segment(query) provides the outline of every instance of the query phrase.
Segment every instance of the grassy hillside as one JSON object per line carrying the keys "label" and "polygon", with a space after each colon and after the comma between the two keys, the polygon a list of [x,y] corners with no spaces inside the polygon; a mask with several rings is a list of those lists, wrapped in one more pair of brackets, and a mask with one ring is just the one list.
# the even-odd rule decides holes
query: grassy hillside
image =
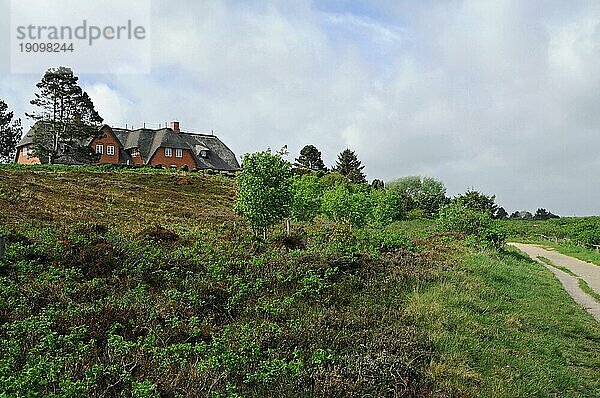
{"label": "grassy hillside", "polygon": [[222,178],[181,173],[143,172],[105,173],[93,170],[37,169],[0,169],[2,225],[9,242],[5,258],[0,263],[0,394],[42,396],[340,396],[389,395],[396,392],[414,396],[426,394],[430,382],[424,370],[432,351],[427,336],[414,328],[404,315],[402,300],[420,278],[426,278],[436,265],[417,255],[402,251],[378,255],[377,246],[366,237],[353,234],[341,226],[322,224],[289,238],[275,232],[266,243],[256,239],[242,227],[233,230],[233,182]]}
{"label": "grassy hillside", "polygon": [[0,166],[0,224],[11,225],[30,222],[34,225],[70,226],[76,223],[100,223],[123,230],[139,230],[156,223],[189,227],[199,226],[205,223],[232,222],[235,218],[232,209],[235,193],[233,180],[225,177],[147,169],[137,170],[105,171],[101,168],[38,167]]}
{"label": "grassy hillside", "polygon": [[0,396],[78,397],[95,396],[173,397],[366,396],[599,396],[600,392],[600,327],[568,297],[549,271],[513,252],[482,251],[468,246],[458,234],[439,234],[433,222],[423,220],[400,222],[388,228],[354,229],[321,221],[295,226],[291,237],[276,229],[266,241],[252,237],[232,211],[236,185],[228,178],[164,171],[126,171],[110,174],[98,169],[0,167],[0,228],[8,238],[7,254],[0,261]]}

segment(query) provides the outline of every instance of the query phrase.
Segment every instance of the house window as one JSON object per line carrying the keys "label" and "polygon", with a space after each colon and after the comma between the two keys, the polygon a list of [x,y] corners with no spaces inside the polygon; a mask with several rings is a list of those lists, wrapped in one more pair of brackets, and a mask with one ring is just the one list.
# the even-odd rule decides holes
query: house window
{"label": "house window", "polygon": [[98,144],[97,146],[96,144],[96,153],[99,154],[103,154],[103,146],[102,144]]}
{"label": "house window", "polygon": [[170,148],[165,148],[165,156],[168,157],[172,157],[172,149]]}
{"label": "house window", "polygon": [[132,149],[131,151],[131,155],[134,159],[135,158],[138,156],[138,150],[136,149]]}
{"label": "house window", "polygon": [[22,155],[25,157],[29,156],[28,155],[28,149],[27,147],[23,147],[22,151]]}
{"label": "house window", "polygon": [[176,149],[176,156],[177,158],[181,158],[183,157],[183,153],[182,149]]}
{"label": "house window", "polygon": [[112,156],[115,154],[115,147],[112,145],[108,145],[107,148],[107,155]]}
{"label": "house window", "polygon": [[203,158],[207,158],[208,156],[208,152],[204,150],[200,152],[200,156]]}

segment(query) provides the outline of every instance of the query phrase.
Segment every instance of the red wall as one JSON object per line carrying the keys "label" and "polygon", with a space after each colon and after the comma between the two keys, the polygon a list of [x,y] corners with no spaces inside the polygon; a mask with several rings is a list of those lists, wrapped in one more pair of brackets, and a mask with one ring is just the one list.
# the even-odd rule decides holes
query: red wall
{"label": "red wall", "polygon": [[[104,136],[100,138],[94,139],[91,144],[92,149],[95,153],[96,149],[96,145],[101,144],[103,145],[103,153],[100,158],[100,159],[96,164],[119,164],[119,155],[120,145],[118,140],[108,127],[103,127]],[[114,155],[107,155],[107,147],[111,144],[114,148]]]}
{"label": "red wall", "polygon": [[160,147],[155,153],[152,157],[150,163],[153,166],[161,165],[166,168],[170,168],[174,164],[177,168],[181,168],[186,164],[190,171],[197,168],[196,163],[190,151],[183,148],[183,157],[179,158],[176,157],[176,150],[174,147],[172,150],[172,156],[168,158],[165,154],[165,148]]}

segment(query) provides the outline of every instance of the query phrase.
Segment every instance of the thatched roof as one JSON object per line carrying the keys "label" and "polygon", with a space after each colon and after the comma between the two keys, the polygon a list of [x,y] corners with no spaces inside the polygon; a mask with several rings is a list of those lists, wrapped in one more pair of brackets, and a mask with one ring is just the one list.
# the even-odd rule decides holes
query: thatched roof
{"label": "thatched roof", "polygon": [[[176,132],[169,128],[163,128],[155,130],[143,128],[134,130],[102,126],[109,128],[120,142],[123,158],[128,159],[132,149],[137,149],[145,163],[149,164],[152,157],[159,148],[185,149],[190,150],[197,163],[197,169],[210,169],[226,171],[234,171],[241,168],[234,153],[215,135],[184,132]],[[33,143],[33,136],[36,130],[42,126],[38,121],[19,142],[18,147],[22,147]]]}

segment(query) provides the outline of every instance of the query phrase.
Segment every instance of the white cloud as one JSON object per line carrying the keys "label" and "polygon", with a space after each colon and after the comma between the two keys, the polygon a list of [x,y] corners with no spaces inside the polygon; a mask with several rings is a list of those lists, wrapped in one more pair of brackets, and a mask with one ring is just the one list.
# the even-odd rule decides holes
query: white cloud
{"label": "white cloud", "polygon": [[369,34],[373,41],[383,43],[401,41],[402,39],[402,34],[400,33],[398,28],[388,26],[368,18],[346,13],[347,14],[327,14],[327,19],[329,23],[343,27],[347,29],[356,29],[360,32],[365,32]]}
{"label": "white cloud", "polygon": [[124,126],[127,120],[128,114],[134,113],[133,112],[132,102],[122,98],[118,92],[112,89],[106,83],[96,83],[89,85],[84,85],[83,89],[86,91],[94,103],[96,109],[107,122],[113,125]]}

